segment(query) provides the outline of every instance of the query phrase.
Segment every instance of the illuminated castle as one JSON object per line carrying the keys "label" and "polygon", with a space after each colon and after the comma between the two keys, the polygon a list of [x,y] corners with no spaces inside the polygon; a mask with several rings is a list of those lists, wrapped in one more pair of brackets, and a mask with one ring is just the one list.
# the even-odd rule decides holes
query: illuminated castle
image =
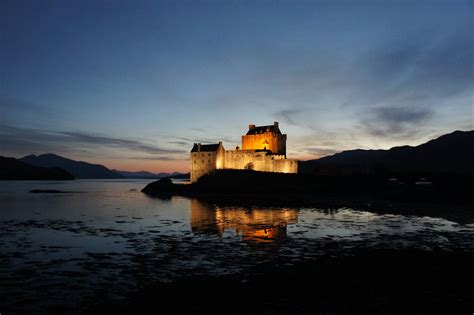
{"label": "illuminated castle", "polygon": [[196,182],[198,178],[217,169],[249,169],[257,171],[270,172],[293,173],[297,173],[298,165],[297,160],[286,158],[286,142],[287,138],[286,134],[282,134],[277,121],[273,125],[265,126],[260,126],[250,125],[247,134],[242,136],[242,149],[237,146],[235,150],[225,150],[221,141],[216,144],[207,144],[195,143],[191,151],[191,182]]}

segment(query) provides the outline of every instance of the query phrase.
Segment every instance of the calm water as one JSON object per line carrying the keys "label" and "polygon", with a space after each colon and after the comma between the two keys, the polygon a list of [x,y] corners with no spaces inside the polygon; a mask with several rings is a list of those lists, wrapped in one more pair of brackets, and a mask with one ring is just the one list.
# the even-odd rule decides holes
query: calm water
{"label": "calm water", "polygon": [[[196,199],[176,198],[165,200],[150,198],[139,192],[150,180],[77,180],[66,182],[45,181],[1,182],[0,201],[0,305],[7,305],[12,308],[28,310],[31,305],[65,305],[73,308],[78,305],[86,305],[101,297],[120,299],[128,294],[156,281],[166,282],[191,275],[218,275],[239,273],[244,275],[252,267],[258,264],[270,262],[289,265],[331,254],[350,255],[355,248],[383,247],[396,249],[449,250],[474,251],[473,224],[463,225],[437,218],[394,215],[381,215],[347,208],[328,210],[312,208],[243,208],[210,204]],[[32,194],[27,192],[32,189],[53,189],[74,192],[62,194]]]}

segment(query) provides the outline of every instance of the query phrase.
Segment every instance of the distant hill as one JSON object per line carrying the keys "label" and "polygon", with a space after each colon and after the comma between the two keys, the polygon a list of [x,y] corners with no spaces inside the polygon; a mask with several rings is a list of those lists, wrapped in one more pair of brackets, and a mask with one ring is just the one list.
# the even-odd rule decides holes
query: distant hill
{"label": "distant hill", "polygon": [[170,177],[174,179],[190,180],[188,179],[190,179],[190,175],[189,171],[188,173],[175,173],[177,172],[173,173]]}
{"label": "distant hill", "polygon": [[148,178],[152,179],[156,179],[166,177],[173,177],[182,175],[182,174],[178,172],[168,173],[160,172],[162,173],[153,173],[146,171],[142,171],[134,172],[124,171],[113,169],[114,172],[122,175],[123,177],[128,178],[141,178],[148,179]]}
{"label": "distant hill", "polygon": [[81,161],[77,161],[69,159],[53,154],[43,154],[38,156],[34,155],[29,155],[19,159],[23,162],[31,165],[41,167],[58,167],[65,170],[77,178],[109,179],[124,178],[121,174],[116,173],[102,165],[89,163]]}
{"label": "distant hill", "polygon": [[74,176],[64,170],[60,168],[48,168],[33,166],[16,159],[15,158],[3,157],[0,156],[0,180],[73,180]]}
{"label": "distant hill", "polygon": [[402,172],[456,173],[457,174],[474,174],[474,131],[456,131],[415,147],[407,146],[395,147],[388,150],[354,150],[346,151],[318,159],[300,162],[299,169],[302,173],[334,173],[338,172],[347,173],[358,172],[369,173],[377,171]]}

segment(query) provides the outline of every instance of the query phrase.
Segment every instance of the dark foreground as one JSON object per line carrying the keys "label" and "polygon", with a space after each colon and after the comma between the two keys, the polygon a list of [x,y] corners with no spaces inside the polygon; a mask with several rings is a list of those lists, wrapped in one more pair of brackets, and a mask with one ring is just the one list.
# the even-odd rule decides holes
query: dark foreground
{"label": "dark foreground", "polygon": [[381,250],[369,251],[358,250],[348,257],[338,252],[336,243],[327,255],[312,262],[296,264],[282,261],[275,265],[259,265],[253,268],[253,275],[247,276],[238,275],[218,278],[204,277],[191,277],[168,284],[161,284],[145,288],[125,301],[118,303],[103,303],[87,310],[93,312],[134,313],[162,312],[167,313],[244,313],[259,314],[264,313],[289,314],[312,313],[320,314],[345,313],[418,313],[425,314],[442,313],[447,314],[462,313],[471,314],[474,309],[474,274],[471,269],[474,264],[474,254],[459,252],[438,252]]}
{"label": "dark foreground", "polygon": [[[0,195],[0,238],[0,313],[6,314],[149,313],[283,313],[287,314],[310,313],[416,313],[473,314],[474,221],[467,215],[462,218],[450,202],[405,202],[402,208],[394,204],[384,209],[375,198],[368,205],[364,195],[356,202],[345,194],[311,196],[297,193],[264,194],[203,195],[199,198],[152,198],[138,191],[146,185],[146,181],[83,181],[53,182],[9,182]],[[437,207],[442,215],[454,212],[459,219],[445,220],[434,214]],[[327,203],[327,207],[305,206],[306,204]],[[42,189],[40,193],[28,193],[34,189]],[[48,193],[51,189],[62,193]],[[421,209],[429,215],[422,215]]]}

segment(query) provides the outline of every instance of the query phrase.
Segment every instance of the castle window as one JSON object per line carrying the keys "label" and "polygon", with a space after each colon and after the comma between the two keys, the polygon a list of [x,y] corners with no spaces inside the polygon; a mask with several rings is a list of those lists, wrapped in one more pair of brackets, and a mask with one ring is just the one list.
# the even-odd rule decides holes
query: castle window
{"label": "castle window", "polygon": [[211,160],[208,160],[209,165],[211,162]]}
{"label": "castle window", "polygon": [[202,160],[202,163],[204,163],[204,160]]}

